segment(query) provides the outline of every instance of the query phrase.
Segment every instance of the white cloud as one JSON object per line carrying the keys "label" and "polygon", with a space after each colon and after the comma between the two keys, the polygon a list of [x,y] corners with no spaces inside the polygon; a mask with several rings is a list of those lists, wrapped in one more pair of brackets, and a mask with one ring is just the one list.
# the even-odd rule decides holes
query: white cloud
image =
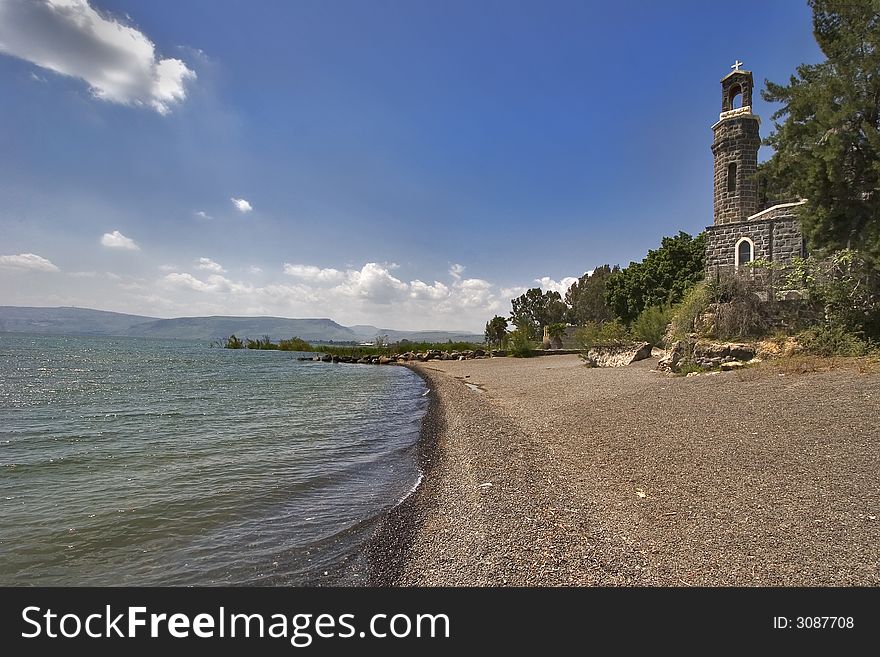
{"label": "white cloud", "polygon": [[173,272],[166,275],[162,280],[166,284],[170,286],[181,287],[186,287],[198,291],[210,291],[211,287],[206,283],[188,273]]}
{"label": "white cloud", "polygon": [[524,286],[513,286],[509,287],[501,288],[499,292],[501,297],[507,299],[511,299],[516,298],[520,296],[526,292],[528,288]]}
{"label": "white cloud", "polygon": [[205,211],[200,210],[193,212],[195,216],[200,219],[209,220],[213,219],[213,217],[205,212]]}
{"label": "white cloud", "polygon": [[134,240],[125,236],[119,230],[115,230],[111,233],[105,233],[101,239],[101,244],[106,247],[123,249],[128,250],[139,250],[140,248],[135,242]]}
{"label": "white cloud", "polygon": [[33,72],[31,72],[30,75],[30,79],[36,82],[42,83],[46,83],[47,82],[46,78],[40,76]]}
{"label": "white cloud", "polygon": [[253,209],[252,205],[246,199],[240,198],[231,197],[231,201],[238,211],[244,214],[252,211]]}
{"label": "white cloud", "polygon": [[253,274],[259,274],[263,273],[263,269],[258,266],[254,265],[253,265],[249,267],[249,272]]}
{"label": "white cloud", "polygon": [[484,306],[490,309],[495,308],[497,304],[493,304],[491,291],[492,287],[491,283],[482,279],[466,279],[453,284],[456,290],[459,303],[466,308],[472,308]]}
{"label": "white cloud", "polygon": [[376,303],[385,304],[389,303],[396,298],[406,295],[409,289],[407,284],[393,276],[390,272],[390,268],[376,263],[367,263],[359,270],[350,270],[346,272],[345,281],[334,289],[336,291],[344,295],[372,301]]}
{"label": "white cloud", "polygon": [[457,263],[451,265],[449,269],[449,273],[452,277],[456,279],[460,279],[462,275],[466,268],[464,265],[458,264]]}
{"label": "white cloud", "polygon": [[555,291],[564,297],[565,294],[572,284],[578,281],[578,277],[565,277],[558,281],[555,280],[548,276],[544,276],[535,280],[544,291]]}
{"label": "white cloud", "polygon": [[209,258],[201,257],[198,261],[196,267],[201,270],[209,271],[217,273],[225,273],[227,269],[225,269],[218,263]]}
{"label": "white cloud", "polygon": [[417,279],[410,282],[410,297],[415,299],[438,300],[447,299],[450,295],[450,289],[446,285],[436,280],[433,285],[429,285]]}
{"label": "white cloud", "polygon": [[0,51],[28,61],[59,74],[85,80],[95,98],[125,105],[149,107],[162,115],[167,114],[173,106],[186,98],[186,83],[197,76],[180,59],[158,57],[154,45],[145,34],[110,15],[100,13],[90,6],[88,0],[6,0],[0,3]]}
{"label": "white cloud", "polygon": [[[327,267],[310,264],[285,263],[284,272],[267,266],[260,275],[254,275],[248,263],[223,262],[230,273],[215,271],[210,258],[203,260],[193,253],[186,262],[160,261],[151,264],[153,277],[148,280],[125,274],[121,276],[100,270],[95,277],[64,275],[32,275],[31,294],[13,296],[12,291],[25,286],[0,285],[0,301],[14,305],[36,305],[50,303],[96,306],[111,310],[163,317],[209,315],[269,315],[287,317],[329,317],[345,325],[370,324],[401,329],[439,329],[481,331],[487,320],[496,314],[508,314],[511,288],[501,289],[490,280],[474,277],[457,279],[447,272],[449,265],[438,270],[436,277],[416,276],[420,271],[407,265],[393,270],[392,263],[364,262]],[[36,292],[39,283],[59,296],[57,300],[44,290]],[[9,271],[2,269],[0,276],[10,278]]]}
{"label": "white cloud", "polygon": [[497,311],[507,299],[496,296],[493,284],[483,279],[460,279],[463,267],[451,269],[450,274],[454,279],[451,286],[439,281],[430,284],[416,278],[408,283],[390,273],[399,266],[394,263],[382,263],[368,262],[359,269],[351,268],[343,270],[298,264],[284,263],[284,273],[299,280],[303,288],[312,290],[326,307],[339,307],[350,312],[353,302],[361,302],[370,307],[380,304],[387,308],[382,312],[393,312],[397,309],[413,317],[421,317],[442,315],[450,317],[445,321],[457,324],[462,321],[461,311],[465,310],[475,316],[481,313]]}
{"label": "white cloud", "polygon": [[285,274],[307,282],[326,284],[337,284],[341,282],[345,279],[345,274],[341,271],[331,268],[320,268],[316,266],[296,264],[284,263],[283,270]]}
{"label": "white cloud", "polygon": [[236,282],[217,274],[208,276],[206,280],[199,279],[188,273],[179,273],[173,272],[168,274],[160,280],[167,286],[188,288],[200,292],[228,294],[246,294],[252,292],[254,288],[244,283]]}
{"label": "white cloud", "polygon": [[32,253],[24,253],[16,255],[0,255],[0,267],[21,270],[52,272],[59,272],[59,268],[47,259]]}

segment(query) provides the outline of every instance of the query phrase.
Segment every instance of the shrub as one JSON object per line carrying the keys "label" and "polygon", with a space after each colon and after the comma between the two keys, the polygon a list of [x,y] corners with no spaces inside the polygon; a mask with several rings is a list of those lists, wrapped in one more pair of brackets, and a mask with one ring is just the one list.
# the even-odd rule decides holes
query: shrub
{"label": "shrub", "polygon": [[761,311],[761,302],[758,296],[755,284],[751,279],[741,275],[728,275],[707,283],[707,291],[713,302],[711,309],[714,313],[714,336],[723,339],[740,339],[765,333],[768,326]]}
{"label": "shrub", "polygon": [[662,342],[672,315],[672,308],[668,305],[662,306],[654,306],[647,308],[641,312],[631,325],[630,330],[633,339],[647,342],[653,346],[660,346]]}
{"label": "shrub", "polygon": [[578,330],[576,334],[576,339],[579,345],[583,349],[588,349],[596,345],[612,345],[624,343],[630,339],[629,334],[625,326],[616,320],[599,324],[593,322],[589,322]]}
{"label": "shrub", "polygon": [[669,330],[666,337],[667,342],[686,339],[689,334],[697,331],[697,321],[709,308],[711,299],[706,282],[702,282],[690,288],[681,301],[673,310]]}
{"label": "shrub", "polygon": [[563,322],[553,323],[547,326],[549,336],[552,338],[560,338],[564,337],[567,328],[567,324]]}
{"label": "shrub", "polygon": [[517,357],[531,357],[534,346],[529,336],[529,331],[528,327],[522,327],[510,332],[507,337],[507,344],[510,355]]}
{"label": "shrub", "polygon": [[294,351],[309,352],[314,351],[308,342],[297,337],[295,337],[288,340],[280,339],[279,345],[279,349],[283,351]]}
{"label": "shrub", "polygon": [[870,351],[870,345],[858,336],[849,332],[844,327],[833,325],[820,325],[807,330],[799,334],[797,338],[803,352],[810,355],[827,357],[834,356],[864,356]]}

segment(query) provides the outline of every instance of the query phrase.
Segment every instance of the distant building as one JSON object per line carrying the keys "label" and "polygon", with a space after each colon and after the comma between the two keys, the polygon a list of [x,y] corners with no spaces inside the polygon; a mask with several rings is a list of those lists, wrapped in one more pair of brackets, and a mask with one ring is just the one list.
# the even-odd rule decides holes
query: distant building
{"label": "distant building", "polygon": [[797,210],[805,201],[777,204],[765,209],[761,207],[757,171],[757,158],[761,140],[759,132],[760,117],[752,113],[753,76],[750,71],[740,70],[741,62],[736,61],[731,72],[721,80],[722,98],[720,119],[712,127],[714,137],[711,149],[714,157],[714,224],[707,228],[706,263],[708,277],[713,278],[723,273],[738,271],[744,265],[756,259],[785,264],[796,258],[807,255]]}

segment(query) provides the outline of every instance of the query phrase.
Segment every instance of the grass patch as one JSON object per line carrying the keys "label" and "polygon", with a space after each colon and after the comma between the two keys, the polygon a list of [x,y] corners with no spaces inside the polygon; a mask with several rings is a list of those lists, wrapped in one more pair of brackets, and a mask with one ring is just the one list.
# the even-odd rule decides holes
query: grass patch
{"label": "grass patch", "polygon": [[696,331],[698,321],[708,309],[711,302],[710,294],[706,282],[701,282],[690,288],[679,305],[674,308],[667,338],[669,342],[686,339],[689,334]]}
{"label": "grass patch", "polygon": [[692,362],[686,362],[681,365],[679,370],[676,374],[682,376],[686,376],[687,374],[696,373],[701,374],[719,370],[719,368],[711,368],[702,366]]}

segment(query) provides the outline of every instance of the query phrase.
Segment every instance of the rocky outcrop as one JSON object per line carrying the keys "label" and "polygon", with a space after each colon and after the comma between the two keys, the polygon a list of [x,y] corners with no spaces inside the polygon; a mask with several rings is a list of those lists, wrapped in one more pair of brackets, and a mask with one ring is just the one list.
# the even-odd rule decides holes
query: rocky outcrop
{"label": "rocky outcrop", "polygon": [[748,361],[755,357],[756,353],[756,348],[754,345],[742,343],[725,343],[697,342],[694,347],[693,353],[694,361],[705,366],[714,366],[719,365],[724,362],[739,361]]}
{"label": "rocky outcrop", "polygon": [[639,342],[621,345],[598,345],[590,348],[583,358],[590,367],[620,367],[650,357],[652,348],[648,342]]}
{"label": "rocky outcrop", "polygon": [[686,351],[686,343],[682,341],[675,341],[670,346],[666,353],[658,362],[658,367],[661,371],[678,372],[682,361],[685,357]]}
{"label": "rocky outcrop", "polygon": [[691,339],[672,342],[666,353],[658,362],[658,370],[678,373],[684,363],[689,363],[702,368],[711,369],[719,368],[725,371],[737,369],[739,365],[727,366],[733,363],[741,364],[753,360],[757,355],[757,345],[745,343],[722,343],[703,341],[697,341],[693,335]]}
{"label": "rocky outcrop", "polygon": [[[414,361],[419,362],[425,362],[433,360],[464,360],[488,358],[489,354],[486,350],[478,348],[474,350],[456,351],[449,351],[431,350],[423,352],[406,352],[401,354],[354,356],[330,354],[324,354],[306,358],[302,357],[297,360],[309,360],[317,362],[348,363],[381,365],[398,364],[403,364]],[[495,351],[493,355],[503,355]]]}

